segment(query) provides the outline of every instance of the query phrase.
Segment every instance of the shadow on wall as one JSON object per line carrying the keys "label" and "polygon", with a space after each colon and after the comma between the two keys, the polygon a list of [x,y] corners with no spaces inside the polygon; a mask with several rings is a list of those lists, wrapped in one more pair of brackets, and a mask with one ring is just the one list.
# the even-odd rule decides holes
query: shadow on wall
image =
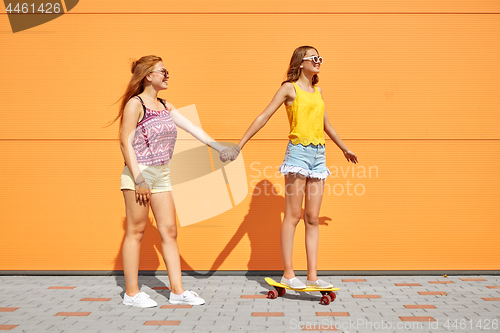
{"label": "shadow on wall", "polygon": [[[219,255],[215,260],[208,275],[212,275],[219,268],[245,235],[247,235],[250,241],[251,251],[250,258],[247,265],[249,272],[245,273],[247,277],[260,283],[265,287],[264,277],[257,276],[251,271],[263,271],[268,270],[272,271],[283,270],[281,253],[280,236],[282,218],[282,214],[285,210],[285,199],[269,180],[265,179],[257,183],[252,194],[252,199],[250,204],[250,208],[239,228]],[[328,217],[319,217],[319,224],[328,226],[327,222],[332,220]],[[295,242],[304,242],[304,240],[295,239]],[[302,222],[304,211],[302,211]]]}

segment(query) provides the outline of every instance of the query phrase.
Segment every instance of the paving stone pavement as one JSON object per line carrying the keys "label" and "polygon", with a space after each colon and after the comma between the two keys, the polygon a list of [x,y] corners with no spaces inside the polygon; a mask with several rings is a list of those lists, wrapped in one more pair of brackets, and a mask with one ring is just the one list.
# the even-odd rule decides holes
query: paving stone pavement
{"label": "paving stone pavement", "polygon": [[158,307],[145,309],[130,307],[121,304],[125,286],[123,276],[0,276],[0,330],[9,330],[13,332],[80,332],[84,333],[143,332],[155,331],[166,332],[291,332],[314,331],[321,332],[334,331],[350,333],[378,332],[382,333],[417,332],[460,332],[464,333],[485,332],[500,332],[500,276],[323,276],[322,279],[329,281],[339,288],[337,299],[328,306],[320,304],[320,293],[298,293],[288,290],[285,296],[274,299],[263,298],[271,288],[264,282],[264,276],[183,276],[184,288],[197,291],[206,301],[206,305],[187,308],[169,307],[168,276],[139,276],[141,290],[147,293],[158,303]]}

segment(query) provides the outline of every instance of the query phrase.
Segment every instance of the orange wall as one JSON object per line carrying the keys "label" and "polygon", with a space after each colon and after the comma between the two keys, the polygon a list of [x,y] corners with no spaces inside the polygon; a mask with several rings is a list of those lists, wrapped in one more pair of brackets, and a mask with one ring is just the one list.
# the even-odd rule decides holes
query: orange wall
{"label": "orange wall", "polygon": [[[117,102],[130,76],[130,59],[149,54],[161,55],[170,73],[169,90],[160,94],[178,107],[196,104],[204,129],[217,140],[237,142],[253,119],[264,109],[281,83],[294,47],[306,44],[314,45],[325,59],[319,79],[331,123],[362,162],[355,166],[347,163],[336,146],[327,139],[327,165],[338,177],[329,177],[321,211],[319,270],[500,270],[500,212],[496,206],[500,192],[499,160],[500,152],[500,2],[496,1],[187,1],[88,1],[81,1],[71,12],[43,25],[13,34],[6,14],[0,14],[2,129],[0,136],[2,187],[0,194],[0,270],[121,270],[121,246],[125,214],[119,183],[123,163],[117,140],[118,125],[102,128],[117,113]],[[242,203],[222,215],[179,229],[179,243],[184,269],[209,270],[282,270],[279,242],[279,230],[284,208],[283,178],[276,175],[287,144],[288,123],[283,107],[243,150],[250,192]],[[141,270],[165,270],[159,251],[160,240],[152,222],[143,241]],[[298,226],[295,242],[295,269],[306,269],[303,226]],[[274,184],[277,195],[251,196],[254,191]]]}

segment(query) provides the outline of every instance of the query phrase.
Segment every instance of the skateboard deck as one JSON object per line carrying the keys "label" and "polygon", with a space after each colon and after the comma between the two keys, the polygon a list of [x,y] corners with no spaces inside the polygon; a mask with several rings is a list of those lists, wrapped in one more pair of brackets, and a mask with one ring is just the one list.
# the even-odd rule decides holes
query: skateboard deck
{"label": "skateboard deck", "polygon": [[313,288],[311,287],[303,289],[299,289],[291,288],[275,281],[272,278],[266,277],[265,280],[269,285],[274,287],[275,289],[268,292],[268,299],[274,299],[278,297],[278,296],[282,296],[286,293],[286,289],[292,290],[300,292],[311,292],[318,291],[322,294],[321,301],[322,304],[327,305],[336,299],[336,294],[333,292],[341,289],[339,288]]}

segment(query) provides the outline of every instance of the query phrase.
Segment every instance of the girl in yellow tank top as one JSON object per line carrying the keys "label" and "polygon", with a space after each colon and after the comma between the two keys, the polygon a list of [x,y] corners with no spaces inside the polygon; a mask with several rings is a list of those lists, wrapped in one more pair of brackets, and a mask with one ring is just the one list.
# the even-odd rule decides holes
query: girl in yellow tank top
{"label": "girl in yellow tank top", "polygon": [[[281,245],[284,273],[281,282],[295,289],[304,289],[308,287],[326,288],[333,285],[317,278],[317,265],[319,234],[319,216],[325,180],[330,173],[326,165],[324,131],[341,150],[348,162],[358,163],[356,155],[350,151],[338,135],[330,123],[326,112],[320,88],[315,85],[319,82],[318,75],[323,60],[316,49],[310,46],[302,46],[294,50],[287,73],[287,78],[275,95],[271,102],[249,127],[237,146],[232,149],[229,158],[234,160],[247,141],[259,131],[282,104],[285,103],[290,128],[289,139],[283,163],[280,167],[280,172],[284,174],[285,180],[285,213],[281,229]],[[302,216],[302,204],[305,198],[304,220],[306,233],[305,238],[307,257],[307,279],[305,284],[295,277],[292,260],[293,242],[296,227]]]}
{"label": "girl in yellow tank top", "polygon": [[314,87],[314,93],[302,90],[295,82],[292,82],[295,90],[296,96],[292,104],[286,106],[287,114],[290,126],[290,133],[288,137],[294,146],[299,143],[305,146],[312,144],[316,145],[320,144],[324,146],[325,142],[323,133],[324,131],[324,103],[318,87]]}

